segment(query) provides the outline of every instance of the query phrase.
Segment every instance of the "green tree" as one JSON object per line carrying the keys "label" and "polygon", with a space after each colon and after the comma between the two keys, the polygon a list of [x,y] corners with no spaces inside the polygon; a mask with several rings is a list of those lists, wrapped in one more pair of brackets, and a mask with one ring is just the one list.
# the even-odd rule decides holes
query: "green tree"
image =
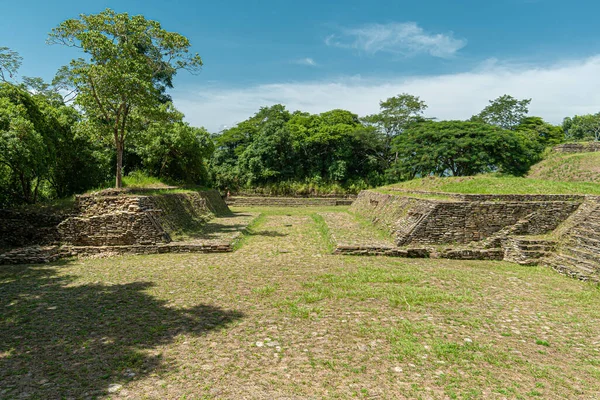
{"label": "green tree", "polygon": [[7,82],[15,76],[17,72],[21,65],[22,57],[16,52],[11,50],[7,47],[0,46],[0,81]]}
{"label": "green tree", "polygon": [[43,113],[30,94],[21,88],[8,83],[0,83],[0,163],[6,167],[11,175],[11,184],[18,188],[18,196],[21,202],[32,203],[37,201],[40,184],[48,175],[50,159],[54,150],[52,146],[53,140],[49,136],[55,133],[49,129],[48,122]]}
{"label": "green tree", "polygon": [[246,120],[239,123],[235,126],[225,130],[214,137],[215,147],[215,151],[212,158],[210,167],[213,178],[218,187],[225,188],[237,188],[244,185],[246,178],[242,177],[242,173],[239,167],[239,160],[246,149],[255,139],[267,123],[275,121],[279,121],[286,123],[290,120],[291,116],[290,112],[286,110],[284,105],[277,104],[270,107],[261,107],[259,111],[253,116]]}
{"label": "green tree", "polygon": [[385,164],[388,165],[397,157],[391,154],[391,145],[393,138],[400,134],[414,123],[423,120],[423,114],[427,107],[426,103],[417,96],[411,95],[407,93],[403,93],[396,96],[392,97],[380,102],[380,111],[378,114],[368,115],[362,119],[368,125],[375,126],[382,136],[383,150],[381,157]]}
{"label": "green tree", "polygon": [[186,123],[182,122],[171,124],[154,123],[144,132],[140,136],[136,143],[135,152],[141,157],[144,169],[153,176],[170,179],[175,181],[193,184],[206,184],[208,180],[207,161],[211,156],[214,150],[214,144],[208,132],[203,128],[193,127]]}
{"label": "green tree", "polygon": [[531,99],[527,99],[519,100],[509,95],[502,95],[496,99],[488,101],[490,104],[483,109],[480,113],[472,118],[472,121],[482,121],[491,125],[499,126],[504,129],[513,130],[521,123],[526,116],[529,110],[528,109]]}
{"label": "green tree", "polygon": [[531,139],[536,141],[543,147],[552,146],[561,143],[564,139],[564,134],[563,129],[559,126],[553,125],[546,122],[541,117],[525,117],[518,126],[515,127],[515,131],[523,133],[530,136]]}
{"label": "green tree", "polygon": [[406,180],[430,175],[447,176],[466,176],[480,173],[498,171],[518,175],[524,174],[531,163],[535,161],[534,155],[535,149],[526,137],[518,133],[480,122],[464,121],[446,121],[436,122],[430,121],[416,124],[394,140],[394,149],[398,154],[398,161],[389,173],[398,180]]}
{"label": "green tree", "polygon": [[190,41],[180,34],[164,30],[157,21],[147,20],[142,15],[130,16],[126,13],[118,14],[109,9],[93,16],[82,14],[78,19],[68,19],[52,30],[48,41],[52,44],[59,44],[80,49],[88,55],[87,59],[77,58],[59,72],[59,80],[76,91],[75,103],[84,111],[89,130],[105,140],[110,140],[116,151],[116,188],[122,187],[123,153],[128,135],[142,130],[149,122],[173,119],[168,107],[160,107],[167,100],[164,94],[165,88],[172,87],[172,79],[179,69],[197,71],[203,63],[198,54],[189,54]]}
{"label": "green tree", "polygon": [[569,140],[574,140],[578,141],[585,140],[589,140],[600,141],[600,113],[590,114],[565,118],[562,126],[565,133],[565,137]]}
{"label": "green tree", "polygon": [[245,150],[239,160],[239,170],[242,176],[246,178],[248,185],[263,184],[292,179],[294,176],[294,161],[295,157],[290,132],[285,122],[278,120],[273,120],[266,123],[259,133]]}

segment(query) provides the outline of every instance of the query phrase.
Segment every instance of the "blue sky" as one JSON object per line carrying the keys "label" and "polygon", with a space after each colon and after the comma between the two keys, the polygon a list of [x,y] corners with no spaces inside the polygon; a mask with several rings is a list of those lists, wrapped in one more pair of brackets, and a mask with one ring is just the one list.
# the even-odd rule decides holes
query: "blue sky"
{"label": "blue sky", "polygon": [[19,52],[25,58],[19,75],[52,78],[56,70],[77,55],[73,50],[44,44],[48,32],[61,21],[85,13],[96,13],[107,7],[160,21],[165,29],[182,33],[190,39],[193,49],[202,56],[205,65],[199,76],[182,73],[175,80],[174,101],[191,123],[215,131],[246,118],[263,106],[281,102],[293,109],[320,112],[335,108],[345,108],[362,115],[378,111],[378,101],[405,91],[420,96],[429,104],[428,114],[443,119],[466,118],[483,108],[488,100],[505,93],[533,99],[531,112],[558,124],[564,116],[600,110],[600,26],[597,21],[600,5],[594,1],[513,0],[487,0],[372,1],[223,1],[219,2],[183,1],[10,1],[4,0],[0,17],[0,44]]}

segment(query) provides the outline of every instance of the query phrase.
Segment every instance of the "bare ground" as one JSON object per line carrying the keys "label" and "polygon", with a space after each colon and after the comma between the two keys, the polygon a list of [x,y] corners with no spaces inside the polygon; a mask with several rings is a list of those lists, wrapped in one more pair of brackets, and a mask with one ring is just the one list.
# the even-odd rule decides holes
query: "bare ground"
{"label": "bare ground", "polygon": [[352,398],[493,398],[572,398],[591,399],[600,398],[600,291],[598,287],[562,276],[549,269],[496,262],[330,256],[326,229],[315,214],[330,209],[250,209],[263,213],[236,252],[224,254],[173,254],[73,260],[55,265],[0,267],[0,398],[259,399]]}

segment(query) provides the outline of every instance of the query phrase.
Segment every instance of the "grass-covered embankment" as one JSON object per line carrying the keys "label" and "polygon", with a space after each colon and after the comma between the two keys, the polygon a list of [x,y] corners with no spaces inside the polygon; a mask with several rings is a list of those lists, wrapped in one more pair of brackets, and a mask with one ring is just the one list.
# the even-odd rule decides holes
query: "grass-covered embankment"
{"label": "grass-covered embankment", "polygon": [[520,194],[524,195],[531,194],[563,194],[567,195],[586,194],[600,195],[600,183],[586,182],[553,181],[540,179],[489,175],[480,175],[469,177],[428,177],[381,187],[376,190],[388,193],[395,190],[408,190],[468,194]]}
{"label": "grass-covered embankment", "polygon": [[532,167],[528,175],[529,178],[557,181],[576,182],[591,182],[600,183],[600,152],[595,152],[591,153],[577,153],[573,154],[565,153],[551,153],[543,160]]}

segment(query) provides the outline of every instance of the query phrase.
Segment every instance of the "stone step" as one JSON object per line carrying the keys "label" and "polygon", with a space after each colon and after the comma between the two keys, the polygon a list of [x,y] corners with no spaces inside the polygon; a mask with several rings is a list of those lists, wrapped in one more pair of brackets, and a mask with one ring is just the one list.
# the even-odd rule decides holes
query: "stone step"
{"label": "stone step", "polygon": [[596,235],[600,234],[600,222],[596,223],[592,222],[593,221],[586,220],[574,228],[574,231],[581,231],[590,233]]}
{"label": "stone step", "polygon": [[560,262],[572,267],[577,270],[579,270],[587,274],[592,274],[596,273],[598,269],[598,265],[594,263],[589,262],[570,255],[561,253],[551,257],[551,259],[560,261]]}
{"label": "stone step", "polygon": [[600,246],[594,245],[595,244],[590,245],[588,241],[584,239],[580,239],[571,238],[562,248],[569,249],[573,249],[585,251],[585,252],[597,255],[597,256],[600,261]]}
{"label": "stone step", "polygon": [[562,254],[558,255],[554,255],[543,260],[543,263],[550,266],[556,270],[567,275],[580,279],[585,280],[600,281],[600,276],[597,265],[585,262],[570,256]]}
{"label": "stone step", "polygon": [[517,243],[517,246],[521,249],[525,251],[552,251],[556,247],[556,243],[540,244],[535,244]]}
{"label": "stone step", "polygon": [[521,244],[521,243],[527,245],[553,245],[557,244],[555,240],[547,239],[535,239],[529,238],[526,236],[516,236],[512,238],[517,242]]}
{"label": "stone step", "polygon": [[575,241],[579,244],[583,244],[588,246],[592,248],[597,248],[600,252],[600,239],[593,238],[588,235],[585,235],[575,234],[571,236],[571,240]]}
{"label": "stone step", "polygon": [[567,253],[566,254],[574,257],[581,260],[596,264],[600,267],[600,254],[591,252],[585,250],[579,247],[566,246],[561,254]]}
{"label": "stone step", "polygon": [[532,259],[539,259],[548,255],[552,252],[549,251],[531,250],[521,250],[521,253],[526,257]]}

